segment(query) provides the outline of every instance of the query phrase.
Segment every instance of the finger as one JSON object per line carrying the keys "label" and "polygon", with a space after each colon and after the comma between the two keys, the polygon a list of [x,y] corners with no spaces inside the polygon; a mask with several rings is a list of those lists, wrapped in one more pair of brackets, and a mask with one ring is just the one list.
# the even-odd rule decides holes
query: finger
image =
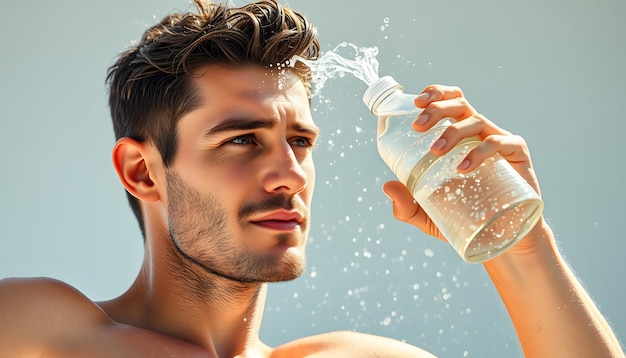
{"label": "finger", "polygon": [[446,99],[432,102],[426,106],[413,123],[413,128],[418,131],[424,131],[430,128],[444,118],[450,118],[460,122],[477,114],[476,110],[470,104],[465,97],[457,97],[450,99]]}
{"label": "finger", "polygon": [[427,87],[415,98],[414,103],[418,108],[424,108],[425,110],[416,119],[413,125],[415,130],[420,131],[425,131],[437,122],[444,117],[434,118],[427,109],[434,103],[442,101],[450,101],[459,98],[465,98],[462,91],[458,86],[435,85],[431,85]]}
{"label": "finger", "polygon": [[483,162],[497,153],[510,163],[514,170],[518,172],[535,190],[541,196],[539,184],[533,168],[529,149],[525,141],[521,136],[515,135],[493,135],[486,138],[476,147],[469,152],[456,169],[461,173],[468,173],[479,167]]}
{"label": "finger", "polygon": [[529,150],[525,141],[521,136],[515,135],[492,135],[487,137],[477,146],[469,152],[459,166],[459,171],[463,173],[470,172],[475,169],[483,162],[487,159],[498,153],[514,166],[531,167]]}
{"label": "finger", "polygon": [[398,220],[407,221],[416,215],[419,210],[419,206],[415,201],[413,197],[405,185],[398,181],[389,181],[383,185],[383,191],[391,200],[393,204],[393,214]]}
{"label": "finger", "polygon": [[429,86],[425,87],[420,94],[415,100],[416,106],[420,108],[424,108],[430,103],[435,101],[446,100],[455,98],[460,97],[464,97],[462,90],[456,86],[450,86],[434,84]]}
{"label": "finger", "polygon": [[476,137],[483,139],[493,135],[511,135],[511,133],[504,130],[490,121],[480,114],[476,114],[469,118],[452,124],[446,128],[439,138],[435,141],[431,147],[431,152],[434,154],[439,156],[444,154],[461,142],[465,138]]}

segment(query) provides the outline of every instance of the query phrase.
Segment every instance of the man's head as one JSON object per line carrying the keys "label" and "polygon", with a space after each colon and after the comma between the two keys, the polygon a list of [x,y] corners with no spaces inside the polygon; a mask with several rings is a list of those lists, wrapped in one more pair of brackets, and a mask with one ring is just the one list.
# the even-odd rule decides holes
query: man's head
{"label": "man's head", "polygon": [[[159,24],[149,29],[138,44],[121,55],[119,59],[109,70],[107,78],[110,88],[109,101],[116,139],[127,137],[143,142],[150,142],[157,148],[165,168],[169,166],[177,153],[178,145],[177,125],[179,120],[201,104],[193,79],[202,75],[198,70],[208,65],[219,65],[234,68],[256,65],[271,69],[284,64],[295,55],[310,59],[318,58],[319,49],[315,28],[301,15],[270,0],[264,0],[238,8],[196,0],[199,13],[170,14]],[[291,70],[301,79],[309,95],[311,76],[306,67],[298,63]],[[145,228],[139,203],[132,194],[127,195],[145,238]]]}

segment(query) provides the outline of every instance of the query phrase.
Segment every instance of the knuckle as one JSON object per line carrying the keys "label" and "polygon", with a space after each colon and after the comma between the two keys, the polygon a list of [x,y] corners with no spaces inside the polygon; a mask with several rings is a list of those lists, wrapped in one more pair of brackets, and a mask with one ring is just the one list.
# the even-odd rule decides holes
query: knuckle
{"label": "knuckle", "polygon": [[433,112],[437,112],[441,111],[444,107],[444,103],[443,103],[440,101],[436,101],[430,103],[425,110],[426,111]]}
{"label": "knuckle", "polygon": [[443,136],[455,138],[459,136],[461,132],[461,129],[459,124],[458,122],[448,126],[444,132]]}
{"label": "knuckle", "polygon": [[449,86],[449,91],[459,96],[464,98],[464,96],[463,92],[461,88],[457,86]]}
{"label": "knuckle", "polygon": [[518,143],[523,146],[527,146],[526,140],[521,136],[520,135],[512,134],[511,135],[512,139],[513,139]]}
{"label": "knuckle", "polygon": [[496,135],[488,135],[483,141],[486,145],[493,146],[501,144],[502,141],[500,136]]}

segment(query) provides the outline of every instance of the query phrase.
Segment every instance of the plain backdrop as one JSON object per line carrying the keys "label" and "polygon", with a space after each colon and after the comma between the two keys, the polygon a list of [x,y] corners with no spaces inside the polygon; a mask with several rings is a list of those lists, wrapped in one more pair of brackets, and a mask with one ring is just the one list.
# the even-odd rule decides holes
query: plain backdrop
{"label": "plain backdrop", "polygon": [[[369,2],[358,0],[290,0],[285,3],[304,13],[318,26],[324,52],[343,42],[379,47],[380,75],[392,75],[414,94],[433,82],[460,86],[475,108],[503,127],[525,137],[530,146],[545,200],[545,214],[556,232],[561,250],[622,340],[626,335],[624,301],[626,190],[624,186],[624,106],[626,75],[626,3],[621,0],[580,1],[412,0]],[[0,278],[14,276],[49,276],[69,282],[94,300],[110,299],[122,293],[134,279],[142,258],[142,238],[109,159],[114,138],[106,101],[105,72],[119,53],[142,35],[145,29],[173,10],[193,10],[187,0],[31,1],[4,0],[0,4],[2,42],[0,52]],[[271,285],[261,335],[272,346],[298,337],[334,330],[355,330],[397,338],[425,348],[443,357],[521,357],[519,345],[507,314],[481,265],[465,264],[449,246],[393,219],[389,203],[379,187],[393,177],[379,158],[374,145],[375,121],[360,100],[366,85],[348,76],[328,82],[322,95],[313,99],[314,117],[323,130],[316,153],[317,178],[307,272],[297,281]]]}

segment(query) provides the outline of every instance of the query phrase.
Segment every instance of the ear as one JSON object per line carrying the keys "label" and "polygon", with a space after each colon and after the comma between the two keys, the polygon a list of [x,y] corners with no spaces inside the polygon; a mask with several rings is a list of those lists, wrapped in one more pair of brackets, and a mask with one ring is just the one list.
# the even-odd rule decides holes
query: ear
{"label": "ear", "polygon": [[140,200],[148,202],[153,202],[159,200],[159,194],[158,189],[153,180],[155,173],[151,173],[149,164],[150,156],[148,145],[128,137],[123,137],[117,141],[112,153],[112,158],[114,167],[123,185],[130,194]]}

